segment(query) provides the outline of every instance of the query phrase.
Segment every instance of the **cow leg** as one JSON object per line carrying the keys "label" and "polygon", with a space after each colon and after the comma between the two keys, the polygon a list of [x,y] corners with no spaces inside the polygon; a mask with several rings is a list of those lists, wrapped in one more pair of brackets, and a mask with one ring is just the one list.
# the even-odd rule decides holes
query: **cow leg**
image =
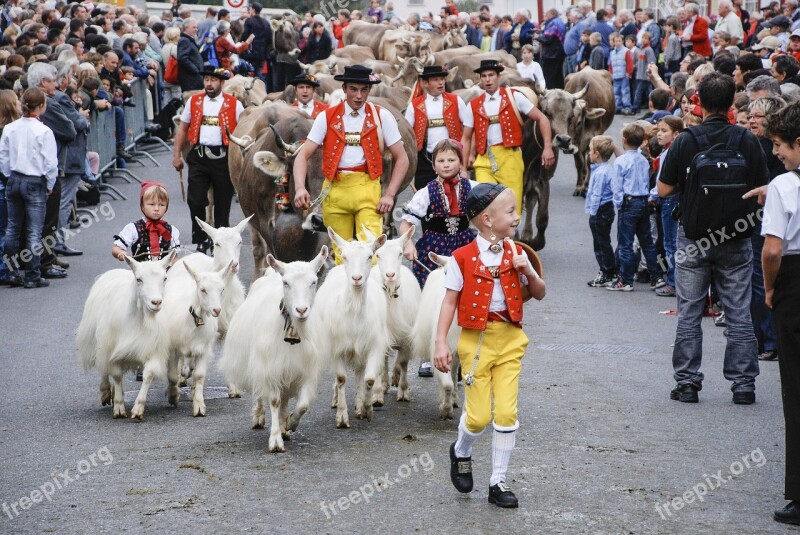
{"label": "cow leg", "polygon": [[573,197],[581,196],[581,193],[585,191],[584,188],[584,182],[585,174],[584,176],[585,159],[584,155],[582,151],[578,151],[573,155],[577,174],[577,180],[575,188],[573,192]]}
{"label": "cow leg", "polygon": [[262,276],[267,266],[266,259],[268,248],[267,244],[261,235],[258,229],[251,220],[248,224],[249,228],[249,232],[253,249],[254,264],[255,268],[254,273],[254,279]]}
{"label": "cow leg", "polygon": [[[537,234],[530,245],[537,251],[543,249],[545,245],[545,231],[548,225],[549,219],[549,205],[550,189],[548,177],[543,177],[537,180],[537,190],[539,201],[538,210],[536,216],[536,220]],[[544,171],[545,175],[548,172]]]}
{"label": "cow leg", "polygon": [[521,240],[530,245],[533,241],[533,231],[534,211],[538,203],[537,177],[533,169],[528,171],[526,178],[526,192],[524,200],[525,204],[525,217],[522,230]]}

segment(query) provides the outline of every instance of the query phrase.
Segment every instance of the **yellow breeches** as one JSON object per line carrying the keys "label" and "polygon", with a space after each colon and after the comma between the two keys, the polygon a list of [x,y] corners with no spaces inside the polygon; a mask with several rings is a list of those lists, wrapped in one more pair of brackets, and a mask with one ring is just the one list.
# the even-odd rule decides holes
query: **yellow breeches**
{"label": "yellow breeches", "polygon": [[[523,330],[506,322],[490,321],[487,325],[483,338],[478,362],[475,368],[473,385],[465,386],[465,398],[466,428],[473,433],[479,433],[494,419],[495,427],[513,428],[517,422],[518,381],[522,362],[528,343],[528,339]],[[480,331],[464,329],[458,341],[457,349],[461,364],[462,375],[466,376],[471,371],[478,344]]]}
{"label": "yellow breeches", "polygon": [[[517,214],[521,215],[522,209],[524,163],[522,157],[521,150],[499,146],[493,146],[486,149],[488,154],[478,155],[473,165],[477,183],[499,183],[513,190],[517,201]],[[497,166],[497,172],[492,172],[490,159],[487,151],[491,150],[495,158]]]}
{"label": "yellow breeches", "polygon": [[[334,181],[327,196],[322,204],[323,224],[332,227],[337,234],[347,241],[352,241],[356,236],[363,241],[367,238],[363,235],[362,225],[369,229],[376,237],[382,233],[383,223],[382,216],[376,209],[381,196],[381,184],[380,179],[372,180],[366,172],[343,172],[338,175],[339,179]],[[333,243],[336,265],[341,264],[340,249]],[[323,184],[323,191],[327,188],[330,182],[326,179]]]}

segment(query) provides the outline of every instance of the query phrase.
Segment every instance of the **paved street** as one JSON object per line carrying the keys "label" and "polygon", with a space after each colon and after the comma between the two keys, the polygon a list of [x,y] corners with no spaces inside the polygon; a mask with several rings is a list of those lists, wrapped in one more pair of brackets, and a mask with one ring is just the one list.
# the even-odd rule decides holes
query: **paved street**
{"label": "paved street", "polygon": [[[508,476],[521,504],[519,510],[501,510],[486,502],[491,467],[491,431],[487,431],[474,450],[476,491],[460,496],[449,482],[448,446],[455,438],[457,422],[438,420],[435,380],[416,377],[417,360],[410,365],[411,403],[396,403],[393,391],[370,423],[356,420],[353,413],[353,380],[348,381],[352,429],[334,429],[334,412],[329,407],[332,373],[323,374],[318,396],[283,455],[267,453],[268,430],[250,430],[250,398],[227,399],[221,373],[212,365],[207,385],[207,417],[193,419],[189,400],[174,409],[166,402],[163,382],[154,381],[143,422],[112,419],[112,408],[100,406],[97,374],[84,372],[75,357],[75,333],[92,280],[108,269],[122,267],[110,254],[112,236],[139,216],[138,185],[115,180],[129,201],[112,201],[98,212],[97,219],[68,243],[86,253],[71,260],[70,276],[42,290],[0,289],[3,343],[0,356],[0,533],[135,533],[165,531],[196,534],[217,533],[800,533],[771,520],[772,510],[783,506],[784,431],[777,362],[763,363],[756,385],[757,403],[751,406],[732,405],[729,384],[722,376],[723,333],[705,319],[705,380],[697,406],[669,401],[672,384],[671,357],[676,317],[658,313],[676,306],[672,299],[655,297],[647,285],[636,284],[631,294],[586,287],[597,271],[582,199],[570,196],[576,179],[571,157],[562,159],[552,185],[551,222],[542,256],[549,293],[543,302],[528,304],[524,326],[531,340],[520,382],[520,429]],[[180,228],[185,245],[191,241],[188,209],[182,202],[169,154],[156,156],[162,167],[130,167],[139,177],[167,182],[173,201],[165,219]],[[252,256],[247,238],[242,253],[242,279],[249,284],[252,274]],[[128,412],[139,385],[129,373],[125,382]],[[609,132],[618,140],[623,120],[617,119]],[[242,213],[236,204],[232,221],[239,221]]]}

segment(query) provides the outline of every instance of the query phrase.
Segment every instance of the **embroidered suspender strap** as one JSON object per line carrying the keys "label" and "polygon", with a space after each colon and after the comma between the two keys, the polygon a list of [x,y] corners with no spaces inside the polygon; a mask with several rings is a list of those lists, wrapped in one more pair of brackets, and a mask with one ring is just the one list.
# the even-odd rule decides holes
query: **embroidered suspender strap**
{"label": "embroidered suspender strap", "polygon": [[522,117],[519,111],[518,106],[514,97],[514,89],[507,89],[508,93],[510,104],[515,115],[521,126],[524,124]]}
{"label": "embroidered suspender strap", "polygon": [[366,103],[370,108],[376,124],[376,125],[380,151],[382,155],[385,151],[384,140],[382,133],[382,126],[379,111],[374,104],[370,103]]}
{"label": "embroidered suspender strap", "polygon": [[480,331],[479,338],[477,344],[476,354],[473,360],[472,365],[470,371],[464,378],[464,384],[467,386],[471,386],[474,382],[474,375],[479,359],[484,333],[486,331]]}

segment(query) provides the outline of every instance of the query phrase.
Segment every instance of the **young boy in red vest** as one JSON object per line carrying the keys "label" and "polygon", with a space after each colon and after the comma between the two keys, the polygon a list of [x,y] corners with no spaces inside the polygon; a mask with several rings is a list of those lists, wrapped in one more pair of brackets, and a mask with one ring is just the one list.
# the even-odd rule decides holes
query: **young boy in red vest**
{"label": "young boy in red vest", "polygon": [[465,377],[465,404],[458,430],[458,439],[450,446],[451,480],[458,491],[468,494],[473,488],[471,459],[472,447],[487,425],[493,420],[493,458],[488,501],[500,507],[513,508],[518,506],[517,498],[505,482],[507,470],[519,423],[517,417],[518,379],[528,340],[521,327],[523,302],[527,298],[544,299],[546,287],[526,256],[512,240],[520,220],[513,191],[499,184],[478,184],[469,192],[465,212],[480,233],[473,242],[455,251],[445,279],[446,294],[442,305],[437,329],[434,365],[442,372],[449,372],[452,356],[445,339],[455,314],[462,331],[457,348]]}
{"label": "young boy in red vest", "polygon": [[314,98],[315,91],[320,85],[319,81],[312,75],[304,73],[291,80],[289,84],[295,86],[296,94],[296,100],[290,106],[297,107],[309,115],[314,120],[319,114],[327,109],[327,105],[315,99]]}

